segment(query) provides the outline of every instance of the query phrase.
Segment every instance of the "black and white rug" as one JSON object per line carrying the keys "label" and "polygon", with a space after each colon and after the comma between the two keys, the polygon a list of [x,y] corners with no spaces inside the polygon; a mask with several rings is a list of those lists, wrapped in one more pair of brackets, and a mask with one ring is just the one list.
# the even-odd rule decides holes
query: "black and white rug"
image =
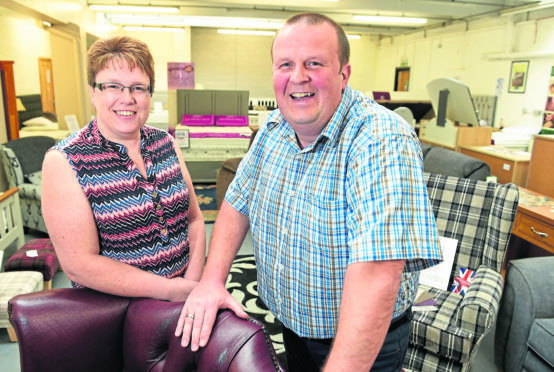
{"label": "black and white rug", "polygon": [[283,367],[286,368],[286,359],[282,336],[281,323],[272,314],[258,296],[256,270],[254,256],[250,255],[237,255],[234,261],[229,274],[226,285],[228,290],[239,303],[241,303],[247,313],[253,318],[263,323],[268,331],[275,350]]}

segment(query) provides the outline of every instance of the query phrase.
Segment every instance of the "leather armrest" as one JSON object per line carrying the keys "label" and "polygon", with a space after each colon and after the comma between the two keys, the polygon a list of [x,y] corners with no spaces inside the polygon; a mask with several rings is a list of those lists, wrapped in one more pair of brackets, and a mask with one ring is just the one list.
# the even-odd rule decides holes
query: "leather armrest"
{"label": "leather armrest", "polygon": [[107,295],[87,289],[66,288],[19,295],[10,300],[9,309],[10,321],[14,327],[19,342],[21,366],[21,371],[119,371],[123,370],[122,347],[122,326],[129,300],[125,298]]}

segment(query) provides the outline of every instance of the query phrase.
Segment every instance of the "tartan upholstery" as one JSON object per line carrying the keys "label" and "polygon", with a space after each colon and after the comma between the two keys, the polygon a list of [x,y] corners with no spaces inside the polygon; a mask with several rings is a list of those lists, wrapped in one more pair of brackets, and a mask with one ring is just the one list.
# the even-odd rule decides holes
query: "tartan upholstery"
{"label": "tartan upholstery", "polygon": [[500,273],[517,208],[519,192],[516,186],[512,184],[503,185],[426,173],[425,177],[429,196],[440,235],[458,240],[458,246],[449,282],[451,284],[461,267],[473,270],[476,274],[465,296],[421,285],[434,295],[438,306],[438,311],[421,311],[414,312],[408,352],[404,361],[404,368],[416,371],[467,371],[481,341],[494,324],[498,311],[503,285],[503,281]]}
{"label": "tartan upholstery", "polygon": [[[43,274],[44,281],[50,281],[58,269],[58,260],[52,242],[48,239],[33,239],[26,243],[16,251],[4,265],[4,271],[37,271]],[[36,250],[38,255],[35,257],[31,257],[27,256],[27,251]]]}
{"label": "tartan upholstery", "polygon": [[0,273],[0,328],[6,328],[11,327],[9,320],[8,307],[8,303],[11,298],[17,295],[37,291],[41,291],[43,288],[43,277],[39,272],[29,271],[20,271],[16,272]]}
{"label": "tartan upholstery", "polygon": [[0,145],[0,154],[9,188],[18,187],[23,225],[26,227],[47,233],[42,213],[41,204],[41,189],[40,184],[33,184],[29,177],[38,173],[41,169],[44,156],[47,150],[55,144],[55,139],[45,136],[33,136],[16,139]]}

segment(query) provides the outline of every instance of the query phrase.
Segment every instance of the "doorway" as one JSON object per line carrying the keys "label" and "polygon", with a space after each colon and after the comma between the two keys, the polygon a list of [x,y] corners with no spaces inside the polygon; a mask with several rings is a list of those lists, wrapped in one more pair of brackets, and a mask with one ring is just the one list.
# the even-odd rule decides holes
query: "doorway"
{"label": "doorway", "polygon": [[48,58],[39,58],[38,61],[41,97],[43,112],[47,112],[51,113],[56,114],[55,99],[54,86],[53,79],[52,60]]}

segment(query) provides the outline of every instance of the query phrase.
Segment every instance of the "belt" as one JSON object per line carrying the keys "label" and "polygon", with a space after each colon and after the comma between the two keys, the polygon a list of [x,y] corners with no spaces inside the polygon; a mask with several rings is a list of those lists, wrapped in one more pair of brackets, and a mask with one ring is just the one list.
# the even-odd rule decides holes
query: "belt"
{"label": "belt", "polygon": [[[389,328],[387,332],[388,333],[395,331],[399,327],[404,324],[408,321],[411,321],[411,306],[398,316],[391,321]],[[303,340],[311,342],[315,342],[320,344],[331,345],[333,341],[333,338],[324,339],[310,338],[302,337]]]}
{"label": "belt", "polygon": [[395,331],[398,327],[411,320],[411,307],[407,309],[402,313],[391,321],[387,334],[388,333]]}

